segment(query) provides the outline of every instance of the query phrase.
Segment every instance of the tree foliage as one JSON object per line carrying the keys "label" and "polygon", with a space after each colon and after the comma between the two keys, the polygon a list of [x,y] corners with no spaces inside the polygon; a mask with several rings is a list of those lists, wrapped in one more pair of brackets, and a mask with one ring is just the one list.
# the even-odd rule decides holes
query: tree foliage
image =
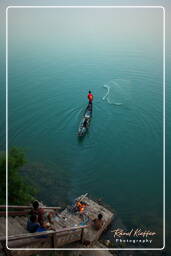
{"label": "tree foliage", "polygon": [[[36,192],[34,188],[28,184],[26,182],[22,176],[21,175],[20,171],[23,166],[26,162],[24,154],[22,150],[17,148],[13,148],[9,151],[8,158],[8,204],[11,204],[20,205],[29,203],[32,200],[35,193]],[[6,192],[6,156],[4,152],[1,152],[0,157],[0,204],[5,204]]]}

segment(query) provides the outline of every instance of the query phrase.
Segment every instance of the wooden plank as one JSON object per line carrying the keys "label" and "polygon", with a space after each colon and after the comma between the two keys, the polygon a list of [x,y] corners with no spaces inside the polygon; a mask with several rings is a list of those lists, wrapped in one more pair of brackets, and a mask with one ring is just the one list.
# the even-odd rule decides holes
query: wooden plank
{"label": "wooden plank", "polygon": [[[9,205],[7,206],[10,210],[10,208],[19,209],[33,209],[33,207],[31,206],[21,206],[13,205]],[[61,209],[61,207],[49,207],[41,206],[41,208],[49,210],[47,209],[51,209],[56,210],[58,209]],[[7,205],[0,205],[0,209],[6,209],[6,206]]]}
{"label": "wooden plank", "polygon": [[[22,216],[30,214],[29,213],[29,211],[8,211],[8,216]],[[0,218],[2,216],[6,216],[6,212],[4,211],[5,212],[0,211]]]}
{"label": "wooden plank", "polygon": [[[71,242],[79,241],[81,238],[81,229],[77,230],[71,230],[67,232],[59,234],[57,234],[60,236],[55,236],[57,235],[53,233],[54,234],[50,234],[54,237],[53,238],[51,237],[45,238],[41,238],[35,239],[35,237],[17,240],[9,240],[8,243],[9,247],[14,248],[20,248],[24,247],[29,248],[33,248],[33,244],[38,244],[38,245],[34,247],[38,248],[40,247],[42,248],[42,243],[40,246],[40,242],[44,243],[43,244],[46,243],[46,248],[55,248],[64,246],[66,244],[73,243]],[[27,247],[30,245],[31,245],[31,247]],[[43,232],[41,232],[41,236]],[[35,236],[35,232],[34,235]]]}
{"label": "wooden plank", "polygon": [[[32,233],[24,234],[14,235],[8,236],[8,241],[12,241],[17,240],[29,238],[42,236],[43,235],[47,235],[58,234],[68,231],[72,231],[86,228],[88,226],[84,225],[86,226],[80,226],[68,228],[64,228],[56,231],[48,231],[40,232]],[[7,238],[5,237],[0,237],[0,241],[3,241]]]}

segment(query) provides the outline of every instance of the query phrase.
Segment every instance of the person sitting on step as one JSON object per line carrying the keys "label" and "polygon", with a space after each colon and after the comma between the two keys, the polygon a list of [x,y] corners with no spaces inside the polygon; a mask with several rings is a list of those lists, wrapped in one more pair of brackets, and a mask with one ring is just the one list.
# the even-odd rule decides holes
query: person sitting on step
{"label": "person sitting on step", "polygon": [[40,224],[38,222],[38,218],[36,214],[34,214],[30,216],[27,223],[27,230],[32,233],[36,232],[36,231],[40,226]]}
{"label": "person sitting on step", "polygon": [[48,222],[47,221],[51,223],[52,224],[53,224],[52,217],[53,213],[51,212],[46,211],[40,206],[38,201],[36,200],[32,202],[33,208],[30,213],[32,215],[34,214],[38,216],[38,221],[41,227],[42,225],[43,227],[44,222]]}
{"label": "person sitting on step", "polygon": [[102,228],[103,224],[104,223],[102,219],[103,217],[103,216],[101,213],[97,215],[99,216],[95,219],[94,219],[92,224],[96,231],[97,229],[97,231],[100,230]]}

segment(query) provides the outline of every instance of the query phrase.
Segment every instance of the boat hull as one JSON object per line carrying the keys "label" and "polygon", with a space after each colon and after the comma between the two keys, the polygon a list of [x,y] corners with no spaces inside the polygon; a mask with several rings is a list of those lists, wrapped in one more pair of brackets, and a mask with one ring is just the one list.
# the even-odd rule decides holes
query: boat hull
{"label": "boat hull", "polygon": [[[87,132],[89,128],[90,123],[92,116],[92,104],[89,103],[85,110],[84,115],[80,123],[78,131],[78,135],[79,137],[83,137]],[[85,119],[87,121],[86,124],[86,126],[84,126]]]}

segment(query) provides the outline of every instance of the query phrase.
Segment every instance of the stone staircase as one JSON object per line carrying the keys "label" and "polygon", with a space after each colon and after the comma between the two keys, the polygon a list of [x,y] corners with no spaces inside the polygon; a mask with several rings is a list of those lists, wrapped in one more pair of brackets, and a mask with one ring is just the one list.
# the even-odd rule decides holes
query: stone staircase
{"label": "stone staircase", "polygon": [[[27,221],[28,217],[24,216],[9,216],[8,219],[8,235],[16,235],[20,234],[29,233],[26,228]],[[0,217],[0,237],[3,236],[5,236],[6,228],[6,218],[4,217]]]}
{"label": "stone staircase", "polygon": [[[25,213],[21,212],[18,216],[10,214],[8,218],[8,247],[12,248],[47,248],[61,248],[70,244],[77,242],[80,244],[80,247],[83,247],[82,241],[89,241],[92,245],[97,242],[103,232],[111,222],[114,216],[114,214],[103,206],[88,198],[89,197],[84,197],[84,200],[87,204],[86,211],[85,209],[84,217],[88,218],[88,226],[84,221],[83,215],[79,213],[75,213],[71,211],[70,207],[65,208],[60,214],[56,214],[53,220],[54,224],[55,231],[46,231],[43,233],[29,233],[26,228],[27,223],[28,219],[28,209]],[[6,212],[1,212],[0,219],[0,240],[2,245],[5,241],[6,223],[6,217],[2,215]],[[92,227],[91,222],[100,213],[102,213],[104,223],[102,228],[98,232]],[[42,234],[46,234],[47,238],[42,238]],[[45,206],[46,210],[51,207],[46,207]],[[21,255],[19,252],[15,255]],[[24,209],[25,206],[20,206]],[[50,210],[52,211],[53,206]]]}

